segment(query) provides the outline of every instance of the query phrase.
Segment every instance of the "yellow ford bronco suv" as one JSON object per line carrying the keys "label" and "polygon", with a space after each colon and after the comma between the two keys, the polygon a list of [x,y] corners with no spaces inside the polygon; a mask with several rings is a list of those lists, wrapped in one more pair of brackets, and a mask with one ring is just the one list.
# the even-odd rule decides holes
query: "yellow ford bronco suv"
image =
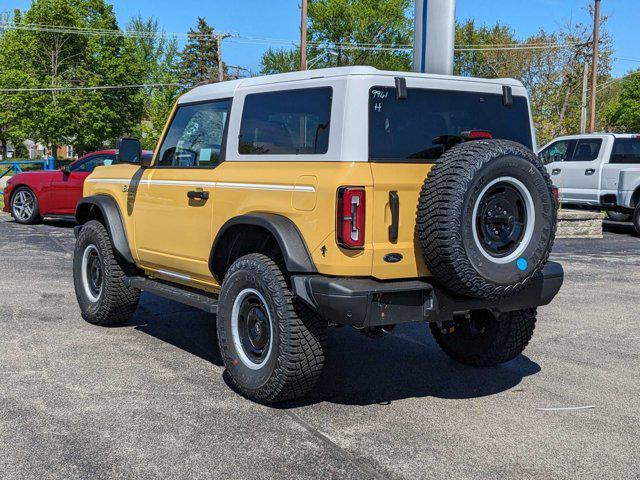
{"label": "yellow ford bronco suv", "polygon": [[150,164],[142,160],[139,140],[121,139],[118,164],[97,168],[84,185],[84,198],[78,203],[74,269],[75,292],[84,318],[95,325],[112,326],[126,323],[135,311],[142,290],[215,313],[219,348],[233,386],[246,397],[264,403],[294,399],[307,393],[316,383],[325,362],[327,326],[348,325],[375,337],[404,322],[425,322],[446,354],[467,365],[491,366],[519,356],[533,335],[537,307],[551,302],[564,281],[561,265],[547,261],[555,235],[557,207],[549,177],[534,153],[535,138],[526,91],[519,82],[507,79],[488,80],[401,72],[386,72],[367,67],[348,67],[244,79],[197,87],[179,98]]}

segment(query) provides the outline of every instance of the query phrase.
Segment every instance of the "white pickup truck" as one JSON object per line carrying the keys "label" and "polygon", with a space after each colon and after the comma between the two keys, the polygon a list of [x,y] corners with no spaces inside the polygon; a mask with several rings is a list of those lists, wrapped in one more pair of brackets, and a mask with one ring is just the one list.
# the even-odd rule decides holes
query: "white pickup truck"
{"label": "white pickup truck", "polygon": [[585,134],[560,137],[545,145],[539,152],[539,156],[551,176],[552,182],[558,189],[560,202],[564,205],[596,210],[605,210],[612,220],[633,220],[636,231],[640,234],[640,134]]}

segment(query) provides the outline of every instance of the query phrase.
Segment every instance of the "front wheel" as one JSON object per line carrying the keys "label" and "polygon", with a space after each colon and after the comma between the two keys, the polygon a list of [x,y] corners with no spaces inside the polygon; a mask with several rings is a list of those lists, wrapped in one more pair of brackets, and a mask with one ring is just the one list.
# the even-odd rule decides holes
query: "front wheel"
{"label": "front wheel", "polygon": [[77,299],[81,310],[82,317],[90,323],[101,326],[117,326],[126,323],[134,313],[139,301],[140,291],[124,284],[125,271],[128,267],[114,252],[109,235],[105,227],[100,222],[93,220],[85,224],[81,230],[76,243],[73,262],[74,285]]}
{"label": "front wheel", "polygon": [[22,224],[33,224],[37,223],[41,220],[37,198],[34,192],[27,187],[18,187],[12,196],[10,205],[12,215],[16,222]]}
{"label": "front wheel", "polygon": [[217,323],[219,346],[229,377],[238,391],[249,399],[262,403],[272,403],[299,398],[307,393],[316,383],[324,366],[327,323],[293,296],[280,269],[272,259],[262,254],[251,254],[238,259],[225,275],[220,294]]}
{"label": "front wheel", "polygon": [[430,324],[431,331],[437,343],[446,354],[455,360],[463,364],[480,367],[494,366],[513,359],[523,352],[532,337],[536,321],[536,309],[525,309],[504,313],[498,316],[488,311],[476,311],[466,315],[455,317],[452,325],[446,326],[440,326],[434,323]]}

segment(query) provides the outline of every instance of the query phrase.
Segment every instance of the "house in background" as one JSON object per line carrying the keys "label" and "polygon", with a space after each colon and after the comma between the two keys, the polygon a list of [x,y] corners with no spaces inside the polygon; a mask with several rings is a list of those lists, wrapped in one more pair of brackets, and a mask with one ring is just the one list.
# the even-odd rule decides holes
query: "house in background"
{"label": "house in background", "polygon": [[25,140],[24,144],[27,149],[29,153],[29,160],[37,160],[43,158],[45,154],[45,149],[44,145],[34,142],[30,140]]}
{"label": "house in background", "polygon": [[[27,139],[24,144],[28,152],[28,160],[40,160],[45,156],[47,149],[44,145]],[[57,148],[56,154],[56,158],[63,159],[73,159],[77,158],[77,153],[72,145],[62,145]],[[0,161],[16,158],[16,148],[12,145],[7,145],[7,156],[0,155]]]}
{"label": "house in background", "polygon": [[76,153],[72,145],[63,145],[58,147],[57,151],[56,158],[67,159],[73,158],[76,157]]}

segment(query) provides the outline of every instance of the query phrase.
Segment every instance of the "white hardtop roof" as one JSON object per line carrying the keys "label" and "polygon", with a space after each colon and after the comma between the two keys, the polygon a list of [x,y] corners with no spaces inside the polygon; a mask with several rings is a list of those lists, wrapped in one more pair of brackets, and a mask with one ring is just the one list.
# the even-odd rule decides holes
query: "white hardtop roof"
{"label": "white hardtop roof", "polygon": [[383,71],[369,66],[353,66],[301,71],[263,76],[253,77],[198,86],[186,93],[179,99],[179,103],[187,103],[204,100],[208,98],[213,98],[233,97],[236,90],[240,87],[258,86],[323,78],[331,78],[355,76],[376,76],[381,77],[385,76],[460,81],[478,83],[505,85],[516,87],[523,87],[522,83],[514,79],[505,78],[501,79],[488,79],[445,75],[427,74],[399,71]]}

